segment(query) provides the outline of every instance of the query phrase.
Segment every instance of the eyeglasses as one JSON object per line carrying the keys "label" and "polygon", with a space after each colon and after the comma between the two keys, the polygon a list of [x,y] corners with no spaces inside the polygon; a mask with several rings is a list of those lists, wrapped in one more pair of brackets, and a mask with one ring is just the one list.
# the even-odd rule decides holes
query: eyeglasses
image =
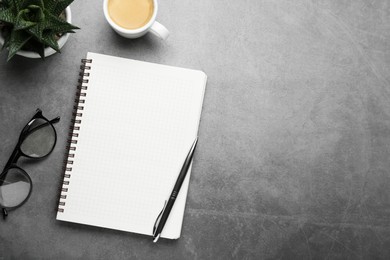
{"label": "eyeglasses", "polygon": [[53,124],[60,121],[60,116],[50,121],[43,116],[41,110],[37,109],[36,113],[23,129],[19,137],[17,144],[12,153],[0,176],[0,206],[2,210],[4,220],[7,216],[9,211],[17,208],[23,205],[29,198],[32,190],[32,182],[30,176],[21,168],[16,165],[18,159],[22,156],[33,159],[40,159],[49,155],[53,150],[57,140],[57,135],[55,130]]}

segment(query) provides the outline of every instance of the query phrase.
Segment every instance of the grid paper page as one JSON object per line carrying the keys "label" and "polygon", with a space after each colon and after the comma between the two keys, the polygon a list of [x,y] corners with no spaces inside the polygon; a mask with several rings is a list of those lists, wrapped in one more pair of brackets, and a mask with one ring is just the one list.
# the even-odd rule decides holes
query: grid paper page
{"label": "grid paper page", "polygon": [[[57,219],[67,221],[138,233],[152,235],[154,223],[170,194],[186,156],[197,134],[206,83],[206,76],[203,72],[149,63],[92,53],[88,53],[87,58],[92,60],[86,100],[84,107],[75,156],[63,212],[57,213]],[[187,175],[171,213],[162,233],[162,237],[174,239],[180,236],[190,174]]]}

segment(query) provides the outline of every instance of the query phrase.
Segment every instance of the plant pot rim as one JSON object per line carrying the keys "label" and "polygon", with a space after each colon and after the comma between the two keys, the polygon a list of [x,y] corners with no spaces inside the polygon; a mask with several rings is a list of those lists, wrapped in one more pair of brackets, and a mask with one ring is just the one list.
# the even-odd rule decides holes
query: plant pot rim
{"label": "plant pot rim", "polygon": [[[39,54],[31,51],[19,50],[16,54],[24,57],[37,59],[42,57]],[[58,40],[59,49],[60,49],[64,46],[67,41],[69,37],[69,33],[67,33],[62,36]],[[56,51],[50,47],[46,47],[44,50],[44,56],[47,57],[52,55],[56,53]],[[66,22],[71,23],[71,18],[72,20],[71,14],[71,10],[69,6],[65,9]],[[4,45],[4,39],[0,32],[0,45]]]}

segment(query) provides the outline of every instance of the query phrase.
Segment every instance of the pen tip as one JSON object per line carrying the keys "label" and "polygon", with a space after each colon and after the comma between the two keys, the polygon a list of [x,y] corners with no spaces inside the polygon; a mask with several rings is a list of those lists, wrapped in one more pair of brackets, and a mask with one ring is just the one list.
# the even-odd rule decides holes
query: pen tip
{"label": "pen tip", "polygon": [[153,242],[156,243],[158,240],[161,234],[159,234],[154,238]]}

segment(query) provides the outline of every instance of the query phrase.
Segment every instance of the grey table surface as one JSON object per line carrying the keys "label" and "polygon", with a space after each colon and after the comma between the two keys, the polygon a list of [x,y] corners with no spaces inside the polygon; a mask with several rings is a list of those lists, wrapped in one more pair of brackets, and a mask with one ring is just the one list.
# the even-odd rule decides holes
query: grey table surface
{"label": "grey table surface", "polygon": [[[6,52],[0,53],[0,163],[4,166],[22,128],[38,106],[49,119],[61,115],[61,122],[56,127],[59,137],[58,144],[50,157],[38,163],[25,161],[19,162],[31,175],[34,185],[32,196],[24,206],[10,213],[6,221],[0,221],[0,259],[288,259],[390,259],[390,2],[386,0],[341,0],[288,0],[160,1],[158,20],[169,28],[172,36],[164,43],[151,35],[135,40],[127,40],[116,35],[105,21],[102,11],[102,1],[80,0],[72,3],[73,22],[83,29],[71,36],[61,53],[42,61],[17,57],[6,64]],[[157,244],[151,243],[151,238],[124,232],[62,222],[55,220],[68,127],[70,122],[80,62],[88,51],[202,70],[209,76],[199,132],[200,142],[195,156],[181,238],[174,241],[162,240]],[[115,86],[109,86],[106,91],[115,91]]]}

